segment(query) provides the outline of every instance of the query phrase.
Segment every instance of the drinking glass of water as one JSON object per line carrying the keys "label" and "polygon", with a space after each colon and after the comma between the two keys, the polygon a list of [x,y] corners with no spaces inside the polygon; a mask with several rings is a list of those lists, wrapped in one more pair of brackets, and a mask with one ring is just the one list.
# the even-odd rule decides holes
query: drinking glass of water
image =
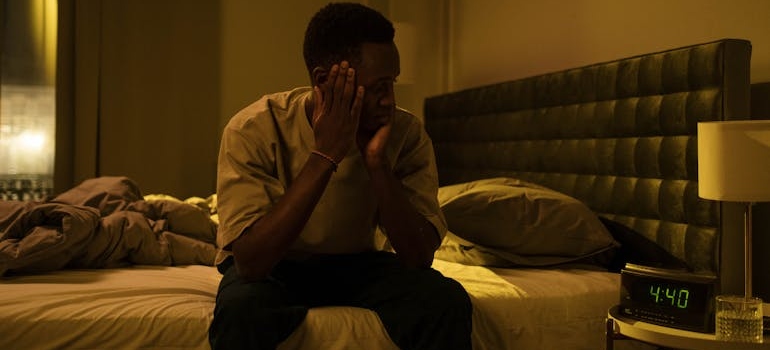
{"label": "drinking glass of water", "polygon": [[720,295],[716,297],[716,338],[719,340],[739,342],[762,343],[763,339],[763,323],[762,300],[759,298],[734,295]]}

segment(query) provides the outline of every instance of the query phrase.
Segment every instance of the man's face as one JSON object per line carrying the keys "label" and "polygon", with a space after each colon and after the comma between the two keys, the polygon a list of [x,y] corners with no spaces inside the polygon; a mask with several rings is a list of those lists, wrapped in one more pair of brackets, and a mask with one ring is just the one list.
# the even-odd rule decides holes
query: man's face
{"label": "man's face", "polygon": [[396,105],[393,86],[396,79],[400,72],[399,54],[394,43],[381,44],[377,43],[363,43],[361,49],[361,63],[356,67],[357,85],[364,86],[365,92],[359,127],[363,131],[373,132],[390,120],[395,110]]}

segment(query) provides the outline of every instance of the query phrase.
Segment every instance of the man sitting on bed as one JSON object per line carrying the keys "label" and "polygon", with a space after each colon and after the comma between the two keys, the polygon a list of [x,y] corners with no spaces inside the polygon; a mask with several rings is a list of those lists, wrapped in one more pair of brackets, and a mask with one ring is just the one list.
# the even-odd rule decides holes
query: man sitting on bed
{"label": "man sitting on bed", "polygon": [[[437,202],[437,175],[431,141],[416,117],[396,107],[393,86],[400,70],[392,23],[376,11],[359,4],[336,3],[325,6],[309,21],[304,42],[304,56],[313,86],[267,95],[234,115],[223,132],[218,164],[218,210],[220,221],[217,264],[223,274],[209,335],[213,349],[272,349],[288,337],[303,320],[310,306],[345,305],[371,309],[377,313],[391,339],[402,349],[470,349],[471,315],[472,309],[468,295],[460,284],[430,268],[433,256],[447,228]],[[374,231],[379,225],[395,252],[383,250]]]}

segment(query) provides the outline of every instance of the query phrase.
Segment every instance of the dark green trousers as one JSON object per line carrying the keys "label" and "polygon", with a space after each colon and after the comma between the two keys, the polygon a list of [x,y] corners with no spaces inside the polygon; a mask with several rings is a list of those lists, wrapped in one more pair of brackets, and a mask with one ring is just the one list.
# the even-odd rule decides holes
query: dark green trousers
{"label": "dark green trousers", "polygon": [[466,292],[459,283],[442,275],[437,270],[409,268],[402,266],[393,253],[373,252],[360,254],[319,256],[302,262],[282,261],[274,269],[268,278],[253,282],[244,281],[239,277],[231,259],[219,266],[224,275],[220,283],[213,320],[208,333],[212,349],[273,349],[290,335],[303,320],[309,308],[319,306],[353,306],[369,309],[376,312],[392,340],[402,349],[442,349],[471,349],[471,326],[472,305]]}

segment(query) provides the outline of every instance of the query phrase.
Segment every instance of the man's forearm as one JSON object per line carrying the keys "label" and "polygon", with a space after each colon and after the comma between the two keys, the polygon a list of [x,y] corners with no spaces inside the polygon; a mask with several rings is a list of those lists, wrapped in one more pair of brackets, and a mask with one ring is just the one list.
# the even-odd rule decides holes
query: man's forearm
{"label": "man's forearm", "polygon": [[434,226],[421,214],[415,208],[408,198],[402,183],[384,166],[377,170],[370,171],[370,175],[379,206],[380,221],[391,244],[398,255],[406,265],[417,267],[429,267],[432,263],[435,251],[441,242]]}
{"label": "man's forearm", "polygon": [[289,248],[302,231],[326,187],[333,171],[332,165],[325,159],[318,157],[310,156],[302,169],[284,195],[267,214],[248,228],[232,245],[232,249],[239,274],[245,279],[254,280],[266,277],[276,263],[282,259]]}

